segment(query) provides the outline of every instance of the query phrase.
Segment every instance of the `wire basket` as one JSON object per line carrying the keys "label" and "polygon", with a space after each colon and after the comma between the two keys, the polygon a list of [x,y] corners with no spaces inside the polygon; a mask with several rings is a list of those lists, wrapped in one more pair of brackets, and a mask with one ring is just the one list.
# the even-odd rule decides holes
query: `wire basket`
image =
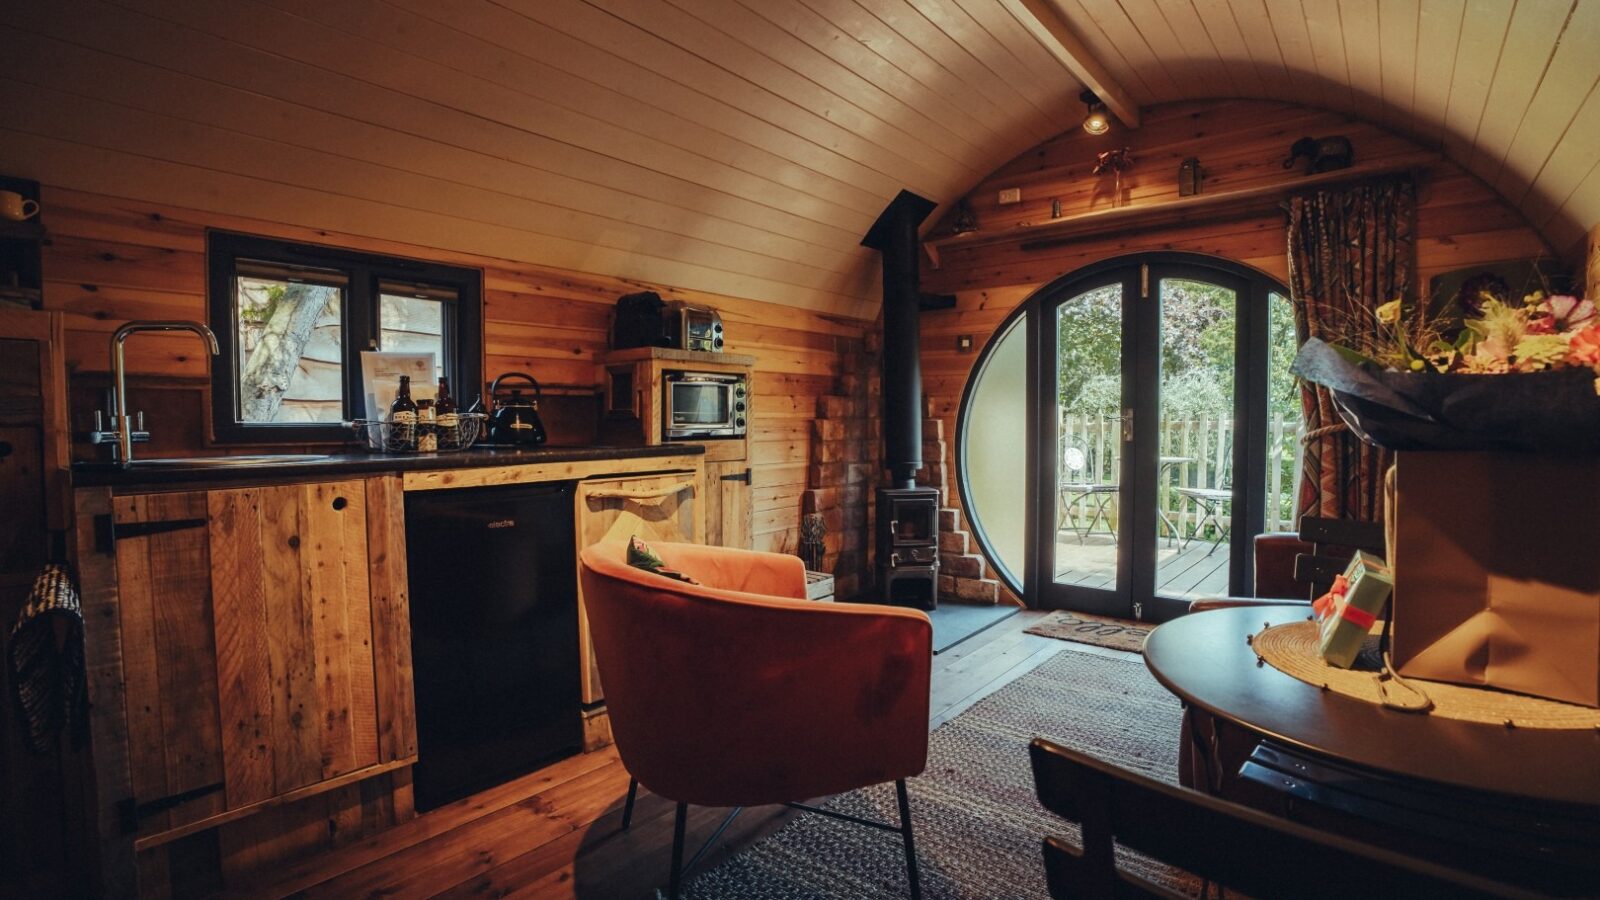
{"label": "wire basket", "polygon": [[467,449],[478,440],[486,426],[487,413],[458,413],[455,425],[443,425],[433,422],[411,423],[397,423],[359,419],[352,424],[369,449],[376,452],[399,453],[452,452]]}

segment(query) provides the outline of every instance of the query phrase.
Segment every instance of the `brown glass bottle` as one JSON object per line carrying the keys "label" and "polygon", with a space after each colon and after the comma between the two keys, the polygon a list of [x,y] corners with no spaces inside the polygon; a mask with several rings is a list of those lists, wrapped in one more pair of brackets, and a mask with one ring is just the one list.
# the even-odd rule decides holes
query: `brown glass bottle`
{"label": "brown glass bottle", "polygon": [[442,429],[457,427],[458,419],[458,407],[449,390],[448,378],[442,375],[438,380],[437,394],[435,402],[435,413],[438,426]]}
{"label": "brown glass bottle", "polygon": [[417,438],[418,410],[417,404],[412,400],[410,392],[410,376],[401,375],[399,379],[398,393],[390,408],[390,422],[395,426],[392,430],[391,443],[397,445],[390,449],[415,450]]}

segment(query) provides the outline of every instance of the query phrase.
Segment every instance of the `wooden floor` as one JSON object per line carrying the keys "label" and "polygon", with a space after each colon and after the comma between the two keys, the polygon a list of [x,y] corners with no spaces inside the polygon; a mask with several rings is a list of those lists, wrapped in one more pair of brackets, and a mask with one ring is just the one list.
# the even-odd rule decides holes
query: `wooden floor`
{"label": "wooden floor", "polygon": [[[1186,546],[1175,540],[1169,545],[1165,538],[1157,538],[1157,592],[1160,596],[1187,599],[1228,595],[1229,546],[1225,543],[1214,544],[1204,539],[1195,539]],[[1081,540],[1069,530],[1058,533],[1054,569],[1056,582],[1094,588],[1114,587],[1116,572],[1116,544],[1108,534],[1089,534]]]}
{"label": "wooden floor", "polygon": [[[661,798],[642,794],[631,830],[620,831],[620,813],[629,777],[610,748],[567,760],[513,782],[422,815],[383,834],[284,870],[275,882],[238,895],[264,897],[454,897],[585,898],[619,900],[648,897],[665,882],[671,846],[672,805]],[[933,665],[930,728],[936,727],[1062,650],[1128,657],[1134,655],[1023,633],[1044,614],[1025,610],[936,656]],[[723,838],[708,865],[775,830],[796,813],[779,807],[746,811]],[[716,828],[724,810],[691,808],[688,847],[695,848]]]}

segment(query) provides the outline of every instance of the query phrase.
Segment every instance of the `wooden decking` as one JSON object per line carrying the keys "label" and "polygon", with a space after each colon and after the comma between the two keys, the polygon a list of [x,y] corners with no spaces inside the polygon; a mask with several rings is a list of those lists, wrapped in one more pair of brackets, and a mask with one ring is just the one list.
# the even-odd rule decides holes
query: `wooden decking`
{"label": "wooden decking", "polygon": [[[1189,599],[1205,596],[1222,596],[1228,593],[1229,547],[1225,544],[1215,545],[1204,539],[1195,539],[1184,549],[1181,541],[1174,540],[1170,547],[1163,537],[1157,544],[1157,593],[1162,596]],[[1090,534],[1081,541],[1068,530],[1058,534],[1054,569],[1056,582],[1094,588],[1112,588],[1116,573],[1116,547],[1110,534]]]}
{"label": "wooden decking", "polygon": [[[648,897],[665,881],[671,845],[672,804],[642,791],[631,830],[622,832],[619,819],[629,777],[614,751],[609,749],[574,757],[514,781],[422,815],[398,827],[280,871],[272,884],[229,894],[256,897],[419,898],[439,896],[457,898],[512,897],[563,900],[628,900]],[[1085,652],[1133,658],[1133,654],[1025,634],[1045,613],[1025,610],[934,657],[930,725],[936,727],[1059,652]],[[712,865],[779,827],[797,814],[779,807],[746,811],[723,837],[705,865]],[[715,829],[725,810],[691,807],[687,844],[694,849]]]}

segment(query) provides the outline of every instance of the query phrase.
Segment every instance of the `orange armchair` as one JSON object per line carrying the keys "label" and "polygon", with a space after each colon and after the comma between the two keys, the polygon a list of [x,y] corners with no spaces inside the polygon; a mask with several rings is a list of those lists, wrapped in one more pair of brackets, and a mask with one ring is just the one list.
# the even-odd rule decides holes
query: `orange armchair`
{"label": "orange armchair", "polygon": [[651,544],[667,566],[702,582],[694,586],[627,565],[625,542],[603,542],[583,549],[579,568],[588,619],[616,746],[636,785],[630,787],[624,827],[629,823],[637,783],[678,804],[669,897],[675,899],[682,876],[701,856],[682,864],[683,832],[688,804],[739,807],[780,803],[837,816],[796,802],[890,781],[896,782],[901,825],[844,818],[902,834],[912,897],[921,896],[904,779],[925,769],[928,741],[931,626],[925,614],[910,609],[806,601],[803,563],[793,556],[686,544]]}

